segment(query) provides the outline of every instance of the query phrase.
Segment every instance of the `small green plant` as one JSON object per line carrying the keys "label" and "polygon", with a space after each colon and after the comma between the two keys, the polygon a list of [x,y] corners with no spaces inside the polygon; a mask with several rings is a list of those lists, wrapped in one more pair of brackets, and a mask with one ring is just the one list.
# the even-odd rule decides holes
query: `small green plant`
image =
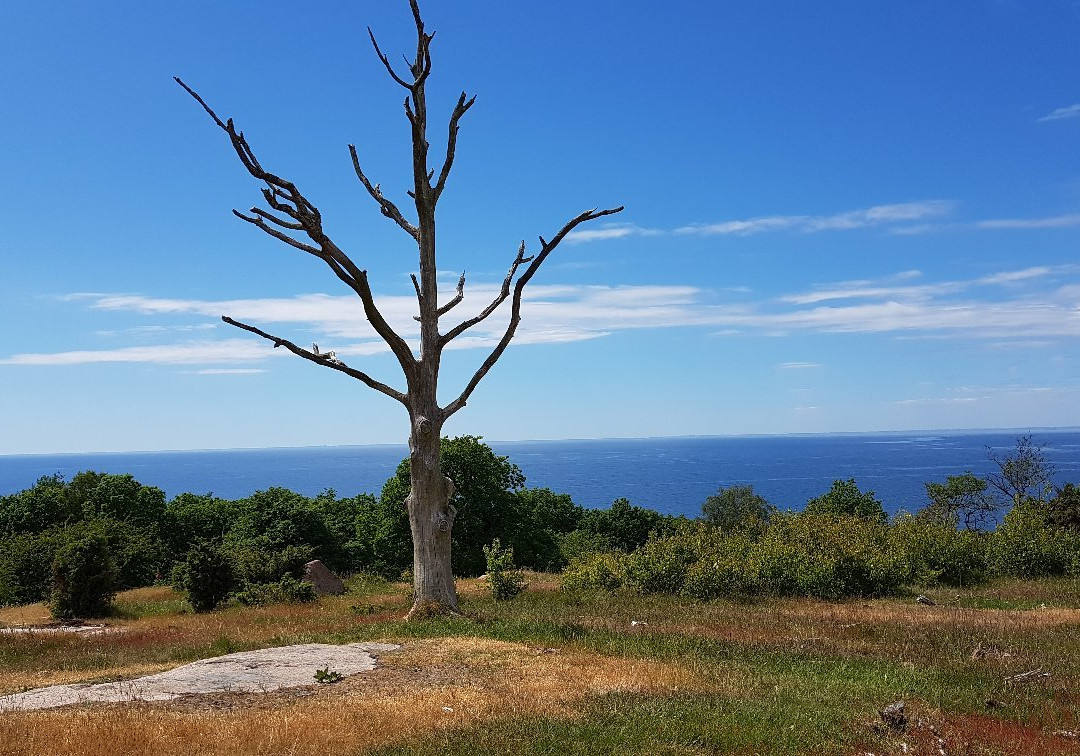
{"label": "small green plant", "polygon": [[321,669],[316,669],[314,676],[315,681],[320,684],[332,684],[338,682],[344,678],[344,675],[339,672],[330,670],[328,666]]}
{"label": "small green plant", "polygon": [[495,600],[499,601],[512,599],[528,586],[520,571],[515,568],[513,560],[513,548],[502,548],[498,537],[492,541],[491,545],[483,547],[486,562],[488,585]]}

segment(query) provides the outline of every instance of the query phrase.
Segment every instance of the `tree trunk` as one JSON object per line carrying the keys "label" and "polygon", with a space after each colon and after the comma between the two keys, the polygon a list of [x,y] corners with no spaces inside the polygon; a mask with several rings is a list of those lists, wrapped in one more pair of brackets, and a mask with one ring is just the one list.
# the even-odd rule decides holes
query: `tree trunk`
{"label": "tree trunk", "polygon": [[453,482],[442,473],[440,448],[441,424],[421,415],[414,415],[410,440],[410,465],[411,487],[406,503],[409,514],[414,552],[414,603],[407,618],[458,612],[458,600],[451,565],[451,532],[457,511],[450,502],[455,490]]}

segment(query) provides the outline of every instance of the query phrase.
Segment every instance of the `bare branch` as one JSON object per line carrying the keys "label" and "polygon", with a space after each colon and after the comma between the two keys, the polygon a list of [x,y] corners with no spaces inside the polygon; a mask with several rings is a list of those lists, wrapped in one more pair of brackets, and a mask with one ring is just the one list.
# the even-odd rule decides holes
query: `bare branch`
{"label": "bare branch", "polygon": [[322,259],[338,277],[360,297],[368,320],[379,335],[390,347],[407,374],[415,360],[410,347],[390,326],[379,311],[368,283],[366,271],[360,269],[326,234],[322,227],[320,211],[298,190],[295,184],[263,169],[259,163],[242,132],[237,132],[232,119],[223,122],[198,94],[177,77],[176,82],[198,101],[218,126],[226,132],[236,153],[247,170],[253,177],[267,185],[262,194],[272,208],[287,215],[300,225],[315,246],[298,241],[267,224],[262,214],[252,217],[233,211],[240,218],[255,225],[268,234],[293,247]]}
{"label": "bare branch", "polygon": [[463,271],[457,284],[455,297],[445,304],[438,308],[437,315],[441,316],[447,313],[455,306],[463,300],[464,296],[463,292],[465,283],[465,272]]}
{"label": "bare branch", "polygon": [[349,149],[355,173],[369,194],[380,206],[383,215],[395,221],[398,225],[415,239],[419,240],[419,232],[416,226],[407,221],[393,202],[384,196],[378,184],[373,185],[363,171],[360,165],[357,151],[354,145],[350,144]]}
{"label": "bare branch", "polygon": [[[237,217],[259,228],[271,236],[295,248],[313,255],[324,259],[324,253],[318,248],[299,241],[273,228],[266,224],[262,217],[254,217],[245,215],[237,210],[232,210],[233,214]],[[257,208],[252,208],[252,212],[258,212]]]}
{"label": "bare branch", "polygon": [[461,118],[475,102],[475,96],[470,99],[466,100],[466,93],[462,92],[452,112],[449,122],[448,137],[446,155],[434,192],[434,200],[438,201],[450,172],[454,160],[459,127],[459,122]]}
{"label": "bare branch", "polygon": [[[512,281],[520,265],[532,261],[533,257],[524,257],[526,242],[522,241],[517,254],[497,294],[490,304],[476,316],[461,323],[450,330],[440,339],[440,346],[444,346],[462,333],[481,322],[493,313],[510,294]],[[458,283],[463,285],[463,279]]]}
{"label": "bare branch", "polygon": [[293,230],[303,230],[304,226],[299,223],[288,222],[269,213],[256,207],[252,207],[249,211],[281,227]]}
{"label": "bare branch", "polygon": [[369,37],[372,43],[378,57],[394,81],[406,89],[411,89],[412,85],[397,75],[389,61],[387,56],[382,52],[373,33],[372,29],[368,26]]}
{"label": "bare branch", "polygon": [[314,363],[342,372],[364,383],[371,388],[407,405],[407,395],[383,383],[372,378],[364,372],[349,367],[340,362],[326,356],[321,356],[300,347],[288,340],[270,334],[258,328],[235,320],[227,316],[222,316],[222,320],[229,324],[262,337],[273,342],[275,347],[284,346],[291,352]]}
{"label": "bare branch", "polygon": [[[523,291],[525,287],[542,264],[563,239],[581,223],[617,213],[623,210],[623,205],[615,208],[602,210],[594,209],[583,212],[565,224],[550,242],[544,244],[541,250],[532,260],[531,264],[518,279],[514,287],[511,309],[511,318],[503,335],[499,342],[478,369],[460,395],[444,408],[444,418],[448,418],[466,405],[469,398],[479,383],[501,356],[513,338],[521,318],[521,306]],[[507,278],[511,278],[517,266],[521,264],[524,250],[523,244]],[[451,332],[455,335],[466,329],[460,327]],[[497,298],[496,308],[502,300]],[[443,344],[448,339],[444,337]],[[508,284],[504,283],[504,290]]]}

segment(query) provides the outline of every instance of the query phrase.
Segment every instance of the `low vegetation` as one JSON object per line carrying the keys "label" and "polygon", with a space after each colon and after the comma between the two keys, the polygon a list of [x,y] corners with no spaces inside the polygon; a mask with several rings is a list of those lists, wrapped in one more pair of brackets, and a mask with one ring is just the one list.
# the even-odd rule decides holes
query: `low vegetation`
{"label": "low vegetation", "polygon": [[[306,642],[386,641],[402,644],[402,651],[382,655],[378,670],[336,683],[263,695],[221,695],[150,704],[116,704],[0,714],[0,752],[7,754],[185,754],[534,753],[902,753],[937,753],[939,736],[947,753],[1026,754],[1080,752],[1076,738],[1080,681],[1080,581],[1074,579],[1000,580],[973,587],[922,589],[934,605],[918,604],[912,595],[838,602],[807,598],[695,601],[680,596],[562,589],[553,574],[528,573],[529,588],[512,601],[495,601],[484,580],[459,580],[465,616],[406,623],[408,585],[360,575],[348,580],[350,593],[309,603],[255,607],[235,606],[211,613],[192,613],[174,590],[165,586],[121,592],[106,635],[0,635],[0,695],[46,684],[124,679],[233,651]],[[0,624],[46,622],[48,608],[37,604],[0,610]],[[904,700],[907,724],[898,730],[885,726],[878,712],[896,700]],[[1014,683],[1007,678],[1039,668],[1050,675]]]}

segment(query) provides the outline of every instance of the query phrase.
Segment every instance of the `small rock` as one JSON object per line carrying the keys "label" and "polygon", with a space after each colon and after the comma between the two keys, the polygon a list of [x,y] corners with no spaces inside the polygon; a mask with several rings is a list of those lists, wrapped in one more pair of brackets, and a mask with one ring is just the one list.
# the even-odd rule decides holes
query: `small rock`
{"label": "small rock", "polygon": [[643,626],[647,626],[648,624],[647,622],[643,621],[632,620],[630,624],[632,628],[633,627]]}
{"label": "small rock", "polygon": [[902,731],[906,728],[907,721],[905,713],[905,704],[903,700],[892,702],[879,712],[882,721],[891,729],[897,731]]}
{"label": "small rock", "polygon": [[314,560],[305,564],[303,579],[312,584],[316,594],[321,596],[328,595],[340,595],[345,593],[346,589],[342,581],[319,560]]}

